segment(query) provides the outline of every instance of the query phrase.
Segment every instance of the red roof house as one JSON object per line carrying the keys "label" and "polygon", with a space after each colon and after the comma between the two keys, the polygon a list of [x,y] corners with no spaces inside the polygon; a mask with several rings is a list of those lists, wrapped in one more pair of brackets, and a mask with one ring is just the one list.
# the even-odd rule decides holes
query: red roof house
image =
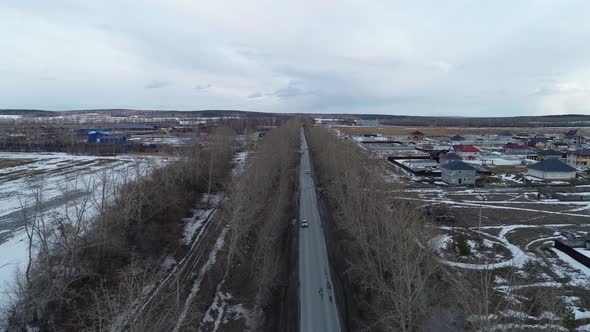
{"label": "red roof house", "polygon": [[425,136],[424,133],[421,132],[416,130],[417,131],[415,131],[410,134],[413,139],[418,140],[422,140],[424,137]]}
{"label": "red roof house", "polygon": [[472,145],[454,145],[453,148],[456,154],[463,158],[465,160],[473,160],[477,159],[480,155],[480,150],[474,146]]}
{"label": "red roof house", "polygon": [[456,152],[480,152],[480,150],[474,146],[472,145],[455,145],[453,147]]}
{"label": "red roof house", "polygon": [[529,151],[529,147],[526,145],[514,143],[509,143],[504,145],[504,153],[507,154],[523,155],[528,153],[527,152]]}

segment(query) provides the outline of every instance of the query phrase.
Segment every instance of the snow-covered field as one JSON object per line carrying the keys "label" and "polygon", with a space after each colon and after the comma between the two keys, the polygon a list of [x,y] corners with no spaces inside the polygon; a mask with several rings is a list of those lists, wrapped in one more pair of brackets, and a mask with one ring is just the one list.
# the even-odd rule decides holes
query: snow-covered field
{"label": "snow-covered field", "polygon": [[[41,209],[48,218],[60,216],[71,216],[82,211],[79,207],[86,200],[87,206],[83,217],[90,218],[97,212],[98,195],[102,192],[103,185],[108,192],[123,182],[145,174],[166,160],[159,157],[141,157],[127,156],[105,157],[70,155],[62,153],[24,153],[0,152],[0,308],[10,288],[9,284],[13,281],[17,270],[22,270],[28,260],[27,255],[28,242],[24,228],[23,207],[34,205],[36,201],[41,201]],[[42,195],[41,199],[36,199],[35,195]]]}
{"label": "snow-covered field", "polygon": [[[509,318],[499,313],[495,319],[506,323],[493,324],[497,329],[520,328],[534,330],[546,328],[543,324],[551,323],[554,330],[565,330],[558,320],[548,319],[539,315],[531,316],[525,309],[532,302],[530,294],[553,291],[562,296],[576,296],[583,299],[575,304],[564,304],[573,311],[580,331],[586,329],[590,314],[588,302],[590,295],[590,269],[553,247],[553,240],[570,238],[585,239],[590,233],[590,201],[561,201],[554,199],[541,199],[534,188],[521,187],[479,188],[472,189],[460,188],[429,188],[401,189],[400,198],[416,201],[431,211],[447,211],[457,217],[455,222],[435,223],[432,227],[437,229],[438,234],[430,241],[431,248],[437,253],[437,259],[444,265],[476,277],[481,274],[492,273],[495,277],[493,288],[502,295],[507,303],[517,309]],[[462,257],[451,241],[453,234],[465,234],[470,252]],[[580,253],[590,256],[590,250],[576,249]]]}

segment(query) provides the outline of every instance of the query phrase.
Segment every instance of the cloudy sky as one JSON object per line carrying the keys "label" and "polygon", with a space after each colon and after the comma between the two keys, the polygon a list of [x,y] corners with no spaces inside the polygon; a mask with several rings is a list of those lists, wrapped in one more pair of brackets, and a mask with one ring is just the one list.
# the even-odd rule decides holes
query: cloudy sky
{"label": "cloudy sky", "polygon": [[90,1],[68,0],[0,0],[0,108],[79,109],[91,108],[194,109],[236,109],[273,112],[340,112],[464,116],[561,114],[566,113],[590,114],[590,0],[482,1],[302,0],[292,1],[270,0],[110,0]]}

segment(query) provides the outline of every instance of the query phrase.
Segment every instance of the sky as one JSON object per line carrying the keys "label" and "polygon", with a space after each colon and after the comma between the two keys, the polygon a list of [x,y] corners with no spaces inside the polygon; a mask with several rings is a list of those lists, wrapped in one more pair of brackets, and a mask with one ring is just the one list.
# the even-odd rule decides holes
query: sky
{"label": "sky", "polygon": [[196,110],[207,109],[234,109],[268,112],[322,112],[462,116],[492,116],[570,114],[590,114],[590,0],[487,1],[305,0],[290,1],[272,0],[110,0],[90,1],[68,0],[0,0],[0,108],[30,108],[55,110],[109,108]]}

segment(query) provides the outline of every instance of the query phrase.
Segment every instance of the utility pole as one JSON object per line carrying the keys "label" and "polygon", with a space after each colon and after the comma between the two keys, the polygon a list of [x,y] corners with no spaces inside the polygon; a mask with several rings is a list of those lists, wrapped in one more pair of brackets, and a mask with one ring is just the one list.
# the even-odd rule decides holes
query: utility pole
{"label": "utility pole", "polygon": [[482,206],[480,202],[479,211],[479,223],[478,227],[479,233],[480,239],[481,237],[481,230],[482,214]]}

